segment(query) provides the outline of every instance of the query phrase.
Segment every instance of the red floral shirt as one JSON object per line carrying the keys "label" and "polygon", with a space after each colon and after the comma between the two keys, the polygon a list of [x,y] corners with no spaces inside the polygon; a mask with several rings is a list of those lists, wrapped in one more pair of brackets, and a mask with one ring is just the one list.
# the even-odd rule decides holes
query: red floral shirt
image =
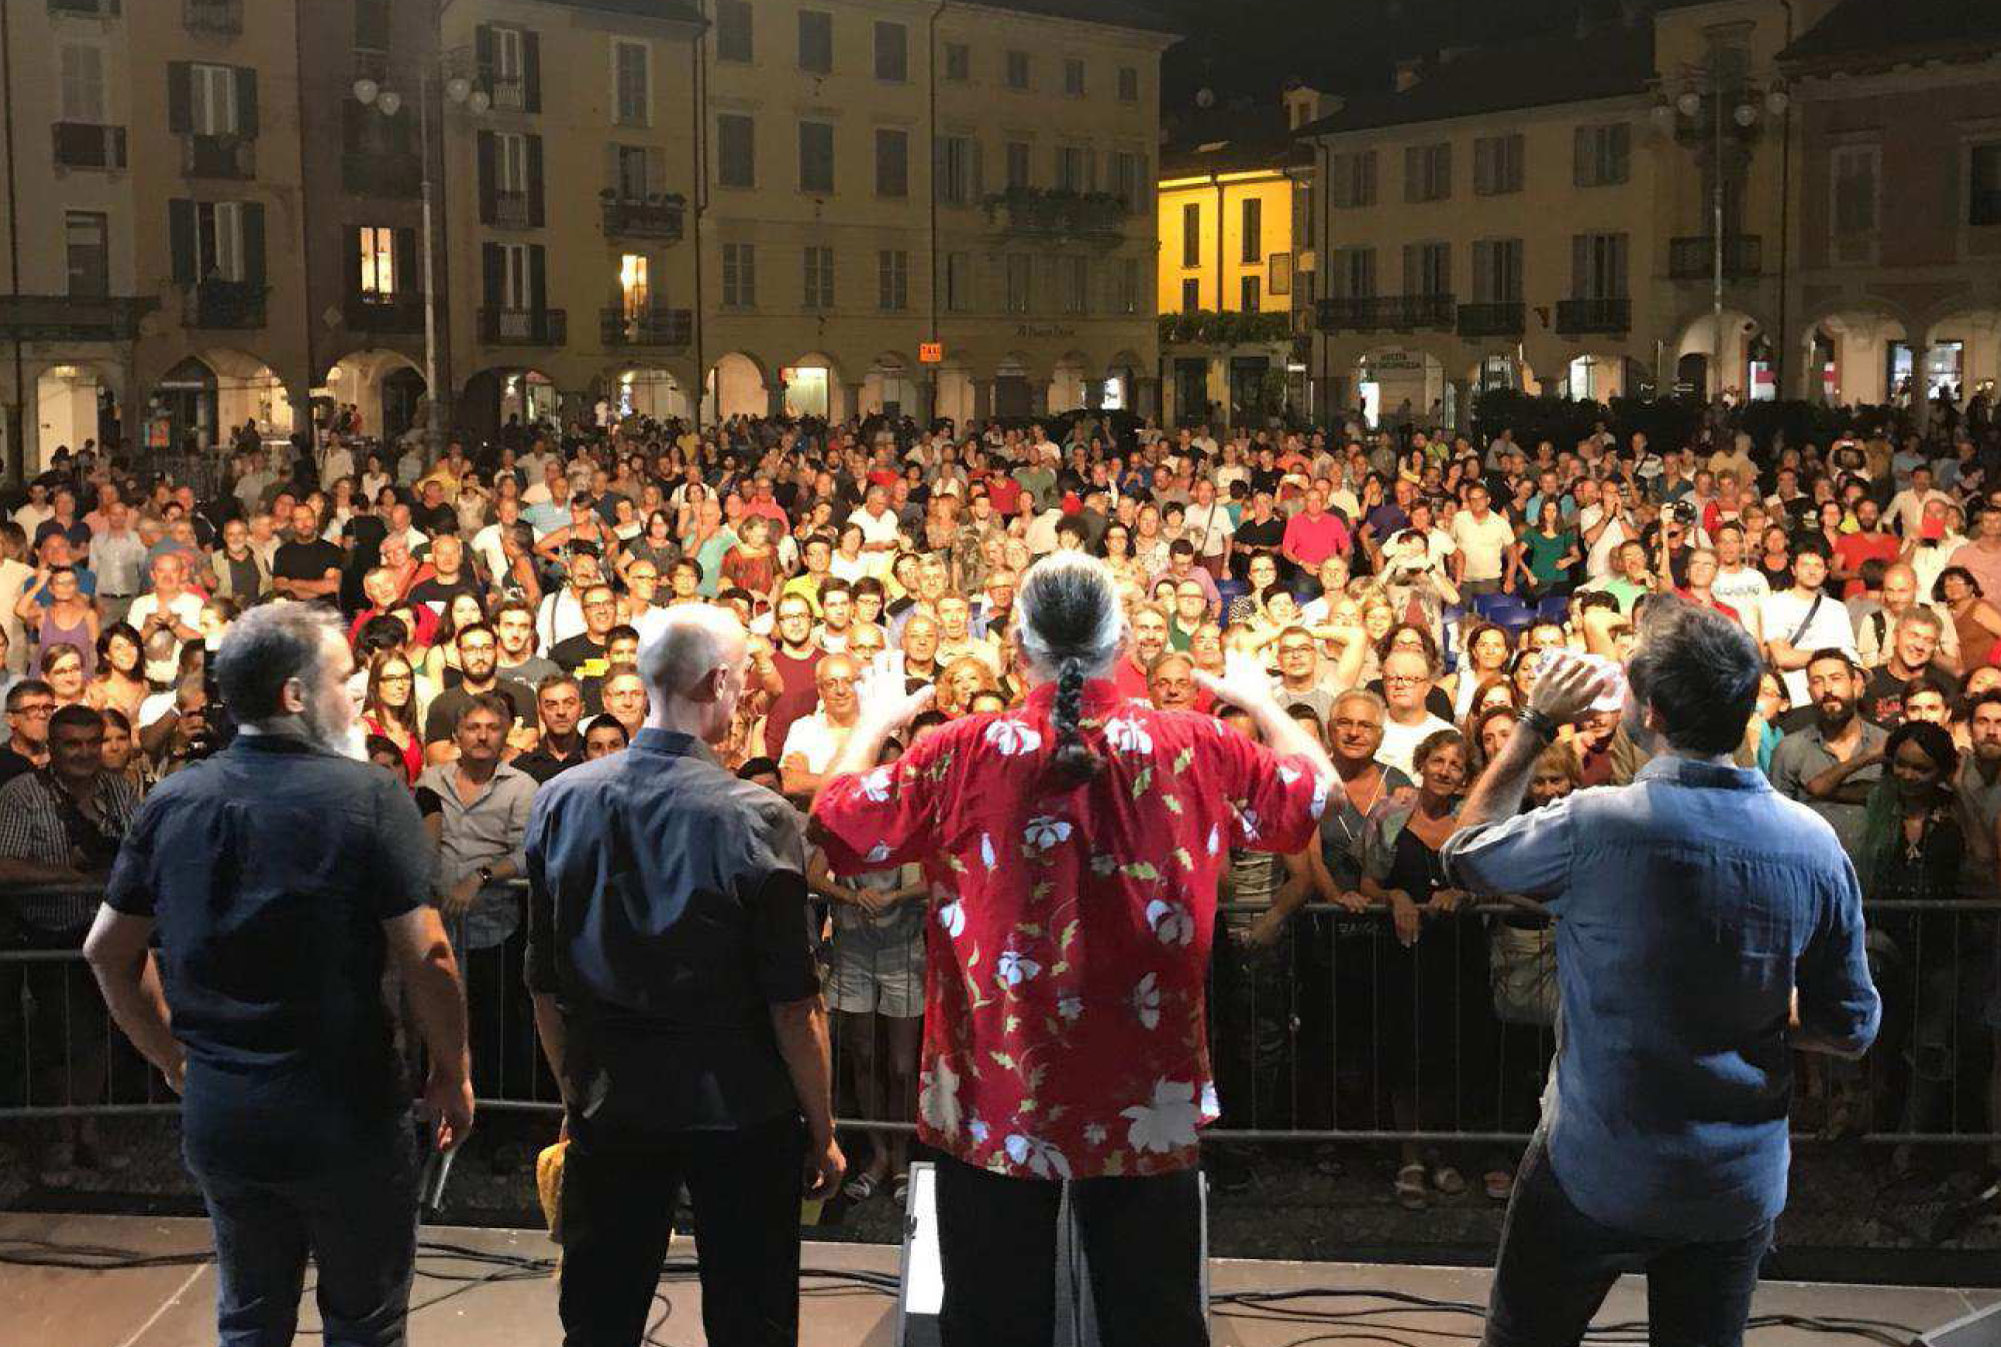
{"label": "red floral shirt", "polygon": [[814,805],[815,832],[837,874],[935,858],[957,890],[927,921],[927,998],[918,1130],[925,1141],[974,1166],[1017,1177],[1060,1179],[1143,1175],[1192,1167],[1198,1160],[1196,1130],[1217,1115],[1205,1030],[1204,983],[1213,934],[1218,876],[1233,846],[1293,853],[1308,844],[1327,800],[1305,758],[1280,758],[1214,718],[1124,700],[1108,680],[1085,686],[1079,728],[1107,765],[1096,781],[1064,791],[1043,782],[1057,736],[1051,720],[1054,684],[1039,686],[1019,711],[960,719],[921,738],[897,763],[830,782]]}

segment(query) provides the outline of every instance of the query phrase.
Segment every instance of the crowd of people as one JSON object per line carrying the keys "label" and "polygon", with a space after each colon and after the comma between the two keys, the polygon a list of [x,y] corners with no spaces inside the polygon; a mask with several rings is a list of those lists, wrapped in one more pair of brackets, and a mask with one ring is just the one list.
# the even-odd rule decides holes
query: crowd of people
{"label": "crowd of people", "polygon": [[[1043,423],[923,429],[907,421],[509,424],[490,442],[397,453],[326,429],[287,445],[238,440],[212,500],[91,446],[60,454],[0,525],[0,648],[8,740],[0,750],[0,879],[32,895],[0,907],[9,948],[76,948],[96,909],[92,893],[148,789],[214,750],[208,653],[250,606],[289,602],[337,607],[350,639],[363,754],[413,793],[439,853],[434,896],[465,967],[478,1094],[551,1098],[524,986],[523,841],[536,789],[577,764],[625,751],[649,712],[636,655],[678,605],[717,605],[751,632],[752,685],[716,755],[723,768],[805,805],[831,773],[873,689],[937,688],[910,732],[1020,706],[1025,688],[1010,635],[1016,586],[1036,559],[1067,550],[1103,557],[1118,582],[1132,638],[1114,673],[1119,694],[1256,733],[1194,678],[1251,660],[1334,761],[1343,789],[1299,854],[1231,853],[1210,987],[1222,1117],[1230,1126],[1414,1132],[1528,1130],[1550,1050],[1555,953],[1545,920],[1473,906],[1439,863],[1467,788],[1508,736],[1547,649],[1629,655],[1638,606],[1667,591],[1740,622],[1769,662],[1742,758],[1832,823],[1871,900],[2001,899],[2001,444],[1979,429],[1929,438],[1890,430],[1793,445],[1725,431],[1679,447],[1600,429],[1573,445],[1417,430],[1172,430],[1084,414]],[[1932,1132],[2001,1101],[1995,939],[1986,921],[1919,906],[1872,919],[1871,950],[1895,1018],[1896,1052],[1828,1072],[1829,1127]],[[927,927],[955,919],[952,886],[918,863],[842,878],[817,854],[809,864],[850,1113],[899,1121],[916,1114]],[[101,1007],[81,970],[57,963],[0,963],[0,1018],[27,1001],[63,1033],[6,1034],[31,1052],[12,1074],[39,1100],[90,1103],[107,1087]],[[1609,711],[1565,733],[1536,766],[1528,807],[1632,778],[1646,757]],[[1473,1189],[1507,1200],[1512,1157],[1407,1144],[1394,1174],[1395,1197],[1414,1209]],[[39,1167],[49,1183],[121,1159],[87,1124],[66,1124]],[[851,1199],[905,1193],[908,1145],[889,1135],[848,1178]],[[1227,1185],[1251,1168],[1225,1151],[1215,1167]],[[519,1163],[518,1135],[492,1161]]]}

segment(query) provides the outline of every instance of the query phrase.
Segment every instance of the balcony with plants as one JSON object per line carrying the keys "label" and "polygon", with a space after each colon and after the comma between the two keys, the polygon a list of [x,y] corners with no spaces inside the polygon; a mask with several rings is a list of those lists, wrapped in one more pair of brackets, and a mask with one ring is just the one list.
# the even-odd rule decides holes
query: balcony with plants
{"label": "balcony with plants", "polygon": [[1249,345],[1284,345],[1293,338],[1292,315],[1286,310],[1252,312],[1198,310],[1159,316],[1160,341],[1163,346],[1196,346],[1227,347]]}
{"label": "balcony with plants", "polygon": [[1124,240],[1131,213],[1126,202],[1115,193],[1085,192],[1054,188],[1014,187],[986,197],[982,204],[988,220],[1002,235],[1112,245]]}

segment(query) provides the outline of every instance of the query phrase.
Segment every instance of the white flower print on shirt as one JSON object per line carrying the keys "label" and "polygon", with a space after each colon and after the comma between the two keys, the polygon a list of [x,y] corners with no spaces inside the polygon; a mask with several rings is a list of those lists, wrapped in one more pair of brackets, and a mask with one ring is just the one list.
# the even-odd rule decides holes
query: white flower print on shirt
{"label": "white flower print on shirt", "polygon": [[1163,1079],[1157,1081],[1150,1101],[1123,1109],[1121,1116],[1130,1120],[1127,1141],[1137,1152],[1164,1154],[1196,1144],[1200,1112],[1195,1101],[1196,1092],[1193,1083],[1173,1082]]}
{"label": "white flower print on shirt", "polygon": [[1208,855],[1213,856],[1218,854],[1220,843],[1220,834],[1218,825],[1212,825],[1207,840],[1206,848]]}
{"label": "white flower print on shirt", "polygon": [[1000,954],[996,967],[996,974],[1005,985],[1013,987],[1032,980],[1042,971],[1040,964],[1011,949]]}
{"label": "white flower print on shirt", "polygon": [[1036,816],[1029,821],[1024,832],[1025,843],[1037,851],[1046,851],[1068,840],[1073,829],[1070,822],[1050,816]]}
{"label": "white flower print on shirt", "polygon": [[1142,978],[1131,993],[1131,1002],[1143,1027],[1149,1030],[1157,1029],[1160,1021],[1161,995],[1157,985],[1157,974],[1149,973]]}
{"label": "white flower print on shirt", "polygon": [[1004,756],[1016,756],[1036,751],[1041,745],[1042,737],[1039,731],[1018,720],[1006,719],[992,722],[983,733],[984,742]]}
{"label": "white flower print on shirt", "polygon": [[860,788],[869,800],[876,803],[883,803],[888,799],[891,782],[891,769],[886,766],[878,766],[860,779]]}
{"label": "white flower print on shirt", "polygon": [[1087,1144],[1095,1148],[1104,1145],[1108,1135],[1107,1128],[1101,1124],[1094,1123],[1086,1126],[1084,1136]]}
{"label": "white flower print on shirt", "polygon": [[1009,1158],[1017,1165],[1026,1166],[1031,1173],[1040,1178],[1069,1180],[1072,1172],[1068,1159],[1054,1146],[1046,1140],[1015,1132],[1007,1137],[1004,1144]]}
{"label": "white flower print on shirt", "polygon": [[1120,717],[1109,720],[1105,726],[1107,742],[1115,751],[1131,755],[1152,754],[1154,746],[1150,733],[1138,719]]}
{"label": "white flower print on shirt", "polygon": [[981,860],[987,870],[991,871],[996,868],[997,860],[994,846],[990,835],[983,833],[981,837],[980,850]]}
{"label": "white flower print on shirt", "polygon": [[1212,1080],[1204,1084],[1201,1096],[1201,1116],[1206,1121],[1214,1121],[1221,1116],[1220,1104],[1216,1086]]}
{"label": "white flower print on shirt", "polygon": [[975,1117],[968,1121],[966,1125],[967,1135],[975,1146],[983,1146],[987,1141],[990,1134],[989,1126],[985,1121]]}
{"label": "white flower print on shirt", "polygon": [[1083,1003],[1081,997],[1075,993],[1064,993],[1059,999],[1057,1005],[1058,1015],[1067,1023],[1074,1023],[1083,1013]]}
{"label": "white flower print on shirt", "polygon": [[1192,941],[1195,931],[1194,918],[1186,905],[1157,899],[1148,904],[1145,913],[1146,919],[1160,941],[1166,945],[1188,946]]}
{"label": "white flower print on shirt", "polygon": [[955,900],[939,908],[937,915],[938,922],[951,938],[956,939],[965,931],[966,919],[962,901]]}
{"label": "white flower print on shirt", "polygon": [[958,1097],[960,1079],[941,1058],[932,1071],[923,1074],[920,1096],[920,1116],[926,1124],[948,1137],[957,1137],[963,1118]]}
{"label": "white flower print on shirt", "polygon": [[868,863],[879,863],[886,860],[891,853],[891,849],[886,842],[878,842],[867,854],[865,858]]}

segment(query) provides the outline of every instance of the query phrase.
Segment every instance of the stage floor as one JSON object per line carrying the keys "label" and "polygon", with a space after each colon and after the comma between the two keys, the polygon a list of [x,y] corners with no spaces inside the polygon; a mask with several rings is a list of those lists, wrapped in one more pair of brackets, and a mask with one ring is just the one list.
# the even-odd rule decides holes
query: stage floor
{"label": "stage floor", "polygon": [[[214,1272],[204,1265],[89,1272],[0,1265],[0,1347],[212,1347]],[[559,1340],[553,1281],[539,1278],[477,1287],[412,1316],[412,1347],[544,1347]],[[1212,1271],[1215,1292],[1333,1287],[1404,1292],[1439,1300],[1484,1303],[1488,1281],[1486,1271],[1409,1266],[1218,1261]],[[1926,1330],[2001,1299],[2001,1292],[1766,1283],[1759,1292],[1755,1313],[1866,1318]],[[153,1256],[207,1249],[207,1224],[196,1220],[0,1213],[0,1247],[19,1251],[22,1241],[117,1249]],[[895,1303],[888,1294],[852,1287],[812,1292],[802,1309],[804,1347],[890,1347],[895,1341]],[[1467,1316],[1429,1311],[1376,1312],[1339,1330],[1418,1347],[1477,1333],[1477,1321]],[[1220,1311],[1212,1323],[1218,1347],[1277,1347],[1331,1328],[1292,1322],[1254,1322],[1233,1309]],[[879,1246],[808,1243],[802,1260],[807,1268],[897,1275],[898,1249]],[[443,1228],[425,1237],[499,1254],[544,1259],[554,1251],[542,1232]],[[673,1311],[654,1334],[660,1343],[689,1347],[702,1343],[698,1287],[678,1280],[667,1285]],[[1752,1333],[1754,1347],[1800,1347],[1862,1341],[1804,1329],[1770,1328]],[[1630,1278],[1617,1288],[1600,1323],[1644,1319],[1644,1286]],[[421,1302],[453,1289],[453,1284],[420,1275],[413,1300]],[[1382,1301],[1345,1298],[1317,1304],[1349,1312],[1387,1305]],[[481,1269],[427,1258],[426,1268],[476,1275]],[[300,1326],[318,1325],[308,1296]],[[685,1256],[692,1247],[677,1241],[674,1253]]]}

